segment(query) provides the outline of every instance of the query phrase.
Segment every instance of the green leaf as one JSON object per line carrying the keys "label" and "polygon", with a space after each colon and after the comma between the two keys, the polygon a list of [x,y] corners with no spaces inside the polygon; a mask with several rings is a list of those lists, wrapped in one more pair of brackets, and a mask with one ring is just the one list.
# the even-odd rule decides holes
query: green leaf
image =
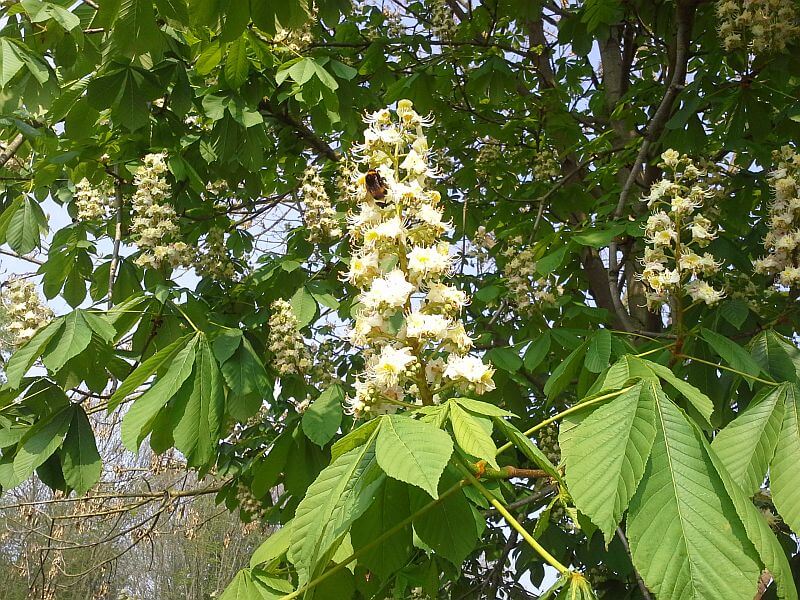
{"label": "green leaf", "polygon": [[389,415],[382,418],[382,423],[377,435],[376,454],[378,463],[387,475],[393,478],[419,487],[428,492],[434,498],[438,497],[437,488],[439,480],[453,452],[453,442],[445,432],[430,424],[399,415]]}
{"label": "green leaf", "polygon": [[232,392],[228,398],[228,410],[233,417],[241,421],[245,420],[255,413],[270,393],[270,382],[263,365],[248,341],[243,338],[242,343],[230,359],[225,362],[221,367],[225,379]]}
{"label": "green leaf", "polygon": [[270,535],[256,550],[251,557],[250,566],[252,568],[262,564],[269,563],[278,558],[286,553],[290,545],[292,528],[291,524],[287,524]]}
{"label": "green leaf", "polygon": [[[474,548],[479,536],[472,508],[463,491],[459,490],[440,501],[432,508],[413,519],[413,527],[418,537],[438,554],[444,557],[458,568]],[[412,514],[431,503],[429,496],[415,488],[409,488]],[[442,482],[442,491],[452,486],[458,479],[452,476],[445,476]]]}
{"label": "green leaf", "polygon": [[[292,65],[288,70],[288,74],[294,82],[301,86],[310,80],[316,72],[316,64],[313,59],[304,57]],[[278,74],[280,77],[280,72]]]}
{"label": "green leaf", "polygon": [[783,548],[767,523],[763,515],[753,504],[742,489],[733,479],[711,445],[700,435],[707,453],[723,483],[734,505],[736,511],[747,533],[749,539],[754,546],[764,565],[776,580],[778,597],[784,600],[797,600],[798,596],[792,571]]}
{"label": "green leaf", "polygon": [[317,310],[317,303],[313,296],[305,287],[301,287],[297,291],[291,298],[290,303],[298,322],[298,329],[303,328],[311,322]]}
{"label": "green leaf", "polygon": [[782,425],[775,450],[775,454],[770,467],[770,486],[775,506],[779,513],[795,533],[800,532],[800,479],[800,470],[798,466],[800,462],[800,389],[797,385],[785,386],[785,394],[784,399],[785,407]]}
{"label": "green leaf", "polygon": [[[398,481],[387,478],[377,492],[373,503],[367,510],[353,525],[351,532],[351,539],[355,550],[368,544],[378,536],[396,526],[410,515],[409,501],[407,487]],[[392,536],[359,557],[359,563],[377,574],[381,580],[386,580],[391,574],[405,566],[412,551],[412,527],[409,523]]]}
{"label": "green leaf", "polygon": [[[195,66],[197,73],[201,75],[206,75],[212,72],[219,64],[222,58],[222,49],[218,41],[214,40],[199,54]],[[222,118],[222,111],[224,107],[221,104],[218,113],[212,113],[207,106],[207,101],[219,98],[210,94],[203,97],[203,105],[208,117],[215,121]]]}
{"label": "green leaf", "polygon": [[20,254],[27,254],[36,248],[40,247],[40,236],[42,232],[47,230],[47,220],[37,201],[30,197],[26,197],[20,207],[11,217],[6,235],[6,241],[13,250]]}
{"label": "green leaf", "polygon": [[225,78],[229,86],[234,89],[239,88],[247,79],[249,71],[250,62],[247,55],[247,37],[243,35],[228,45],[227,50],[224,69]]}
{"label": "green leaf", "polygon": [[550,399],[557,397],[560,393],[564,391],[576,375],[581,365],[581,362],[587,350],[588,345],[588,341],[581,344],[566,357],[564,361],[555,368],[545,384],[544,389],[545,395]]}
{"label": "green leaf", "polygon": [[563,484],[561,476],[557,469],[539,447],[537,446],[515,426],[500,418],[495,417],[494,422],[497,427],[516,448],[527,458],[558,482]]}
{"label": "green leaf", "polygon": [[458,397],[452,400],[457,403],[462,407],[471,412],[480,415],[495,417],[510,417],[515,415],[509,411],[500,408],[492,404],[474,399],[462,397]]}
{"label": "green leaf", "polygon": [[179,338],[170,344],[161,349],[139,365],[122,383],[109,400],[108,407],[108,412],[115,410],[118,405],[129,395],[135,391],[142,385],[155,373],[164,365],[169,362],[186,346],[187,343],[191,338],[190,334]]}
{"label": "green leaf", "polygon": [[342,403],[344,399],[344,392],[339,384],[334,384],[329,387],[307,408],[302,417],[302,427],[304,432],[309,439],[321,447],[325,446],[334,436],[338,430],[342,420]]}
{"label": "green leaf", "polygon": [[116,335],[116,330],[104,314],[88,311],[83,311],[83,316],[86,322],[97,335],[106,342],[112,342]]}
{"label": "green leaf", "polygon": [[618,21],[621,17],[623,13],[620,0],[586,0],[583,6],[583,13],[580,21],[587,24],[587,29],[590,33],[601,26],[608,26]]}
{"label": "green leaf", "polygon": [[194,368],[193,387],[184,411],[176,425],[173,434],[176,447],[185,455],[190,466],[200,467],[209,463],[213,459],[222,425],[224,410],[224,393],[218,365],[206,337],[202,334],[198,343]]}
{"label": "green leaf", "polygon": [[305,497],[298,505],[292,525],[292,534],[288,557],[297,570],[301,585],[311,579],[318,569],[324,567],[355,519],[362,515],[372,502],[372,495],[384,478],[377,465],[374,438],[370,442],[347,452],[322,471],[308,489]]}
{"label": "green leaf", "polygon": [[494,348],[487,352],[486,356],[492,364],[505,371],[510,372],[516,372],[521,368],[523,363],[517,351],[512,347],[505,347],[501,348]]}
{"label": "green leaf", "polygon": [[536,262],[536,269],[542,276],[547,276],[561,265],[566,255],[567,247],[563,246],[557,250],[543,257]]}
{"label": "green leaf", "polygon": [[63,318],[58,318],[39,331],[24,345],[15,352],[8,361],[5,366],[5,375],[7,379],[7,386],[12,389],[17,389],[20,385],[25,375],[44,349],[50,340],[63,325]]}
{"label": "green leaf", "polygon": [[336,461],[340,456],[356,447],[363,445],[373,434],[375,430],[384,423],[382,419],[373,419],[368,421],[338,440],[331,446],[331,462]]}
{"label": "green leaf", "polygon": [[121,0],[117,20],[113,29],[113,39],[120,52],[126,55],[131,56],[149,53],[157,53],[161,47],[161,34],[156,21],[152,0]]}
{"label": "green leaf", "polygon": [[63,367],[66,362],[85,350],[91,341],[92,331],[83,316],[82,311],[76,310],[65,316],[63,329],[54,348],[43,357],[43,364],[52,372],[56,372]]}
{"label": "green leaf", "polygon": [[633,562],[647,585],[659,600],[719,600],[752,600],[761,569],[755,552],[719,477],[704,449],[702,440],[684,414],[660,391],[656,396],[656,434],[651,453],[642,481],[630,505],[627,529]]}
{"label": "green leaf", "polygon": [[146,392],[136,399],[123,418],[121,430],[123,445],[132,452],[137,452],[142,440],[147,434],[157,414],[169,400],[180,388],[191,374],[195,358],[198,336],[194,336],[175,356],[165,374],[157,380]]}
{"label": "green leaf", "polygon": [[8,84],[24,65],[24,60],[23,51],[7,37],[0,37],[0,89],[5,88]]}
{"label": "green leaf", "polygon": [[784,341],[772,330],[760,332],[750,343],[750,352],[752,357],[759,366],[777,381],[795,381],[798,377],[797,369],[794,364]]}
{"label": "green leaf", "polygon": [[449,418],[452,426],[456,442],[463,451],[474,457],[485,460],[494,467],[498,467],[495,457],[497,448],[492,439],[491,434],[492,427],[490,421],[473,416],[454,402],[450,402]]}
{"label": "green leaf", "polygon": [[609,362],[611,354],[612,340],[611,333],[606,329],[599,329],[592,337],[588,347],[584,363],[587,370],[594,373],[599,373],[609,366]]}
{"label": "green leaf", "polygon": [[48,416],[34,424],[20,440],[13,462],[13,473],[18,482],[24,481],[32,475],[35,469],[44,463],[61,446],[68,431],[73,415],[73,409],[68,406]]}
{"label": "green leaf", "polygon": [[541,363],[546,356],[550,349],[551,340],[549,331],[546,331],[530,344],[523,357],[523,366],[529,371],[534,371]]}
{"label": "green leaf", "polygon": [[70,427],[63,444],[62,459],[63,474],[67,484],[76,491],[78,495],[84,495],[99,479],[102,472],[102,461],[96,446],[95,436],[88,418],[83,408],[79,405],[73,405],[74,414],[72,417]]}
{"label": "green leaf", "polygon": [[593,411],[578,422],[565,420],[560,429],[559,442],[566,464],[566,477],[570,492],[578,509],[589,517],[603,532],[607,545],[613,539],[618,525],[643,475],[656,433],[654,396],[658,392],[653,380],[641,383]]}
{"label": "green leaf", "polygon": [[[749,353],[740,346],[727,338],[715,332],[702,327],[701,332],[702,336],[714,350],[721,357],[733,368],[741,372],[754,376],[759,376],[761,372],[761,368],[750,355]],[[751,389],[753,381],[748,379]]]}
{"label": "green leaf", "polygon": [[732,478],[749,496],[759,490],[764,481],[768,467],[774,456],[784,416],[784,399],[786,395],[786,385],[765,390],[750,402],[747,408],[738,415],[736,419],[719,432],[712,443],[712,447]]}

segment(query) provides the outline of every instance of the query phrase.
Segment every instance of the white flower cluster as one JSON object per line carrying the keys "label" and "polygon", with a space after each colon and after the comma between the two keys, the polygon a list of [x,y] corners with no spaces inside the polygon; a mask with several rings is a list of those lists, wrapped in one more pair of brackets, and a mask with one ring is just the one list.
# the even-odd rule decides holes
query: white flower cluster
{"label": "white flower cluster", "polygon": [[[377,173],[355,174],[358,184],[351,199],[359,204],[359,209],[348,217],[352,256],[346,278],[361,290],[357,300],[359,308],[350,336],[353,345],[364,347],[367,360],[366,372],[356,380],[356,395],[348,400],[348,411],[356,417],[369,416],[393,411],[407,401],[429,404],[436,402],[445,391],[454,389],[481,394],[494,388],[493,370],[478,358],[466,355],[473,343],[458,317],[467,300],[465,293],[442,282],[452,269],[448,243],[439,239],[450,225],[444,221],[439,192],[428,188],[428,179],[436,175],[429,165],[429,151],[424,129],[432,124],[432,120],[416,114],[410,101],[400,100],[395,113],[385,108],[367,116],[364,143],[355,147],[360,162]],[[378,191],[378,199],[367,191],[366,176],[377,177],[384,189]]]}
{"label": "white flower cluster", "polygon": [[85,178],[75,185],[75,192],[74,197],[78,219],[83,220],[95,221],[107,218],[111,201],[112,190],[107,186],[103,185],[96,188]]}
{"label": "white flower cluster", "polygon": [[792,0],[717,0],[716,11],[719,22],[718,32],[726,51],[746,48],[757,54],[761,53],[782,52],[786,50],[788,44],[800,34],[800,20],[796,2]]}
{"label": "white flower cluster", "polygon": [[194,268],[199,275],[210,277],[217,280],[223,279],[228,280],[232,280],[236,278],[236,270],[225,243],[225,237],[224,230],[219,227],[212,227],[205,236],[204,245],[204,250],[195,257],[194,262]]}
{"label": "white flower cluster", "polygon": [[476,173],[481,177],[485,178],[491,175],[499,176],[497,169],[497,163],[502,159],[503,151],[499,141],[488,136],[483,139],[476,158],[475,163]]}
{"label": "white flower cluster", "polygon": [[298,329],[298,322],[290,303],[282,299],[277,299],[271,305],[272,313],[269,320],[269,334],[268,339],[270,348],[275,355],[275,367],[279,374],[284,375],[297,374],[304,375],[311,367],[311,361],[310,354]]}
{"label": "white flower cluster", "polygon": [[503,274],[510,298],[519,313],[530,315],[536,311],[555,304],[558,296],[563,295],[563,288],[552,279],[543,277],[537,272],[534,251],[531,247],[525,247],[523,239],[519,236],[510,240],[508,246],[502,253],[508,260],[503,269]]}
{"label": "white flower cluster", "polygon": [[533,175],[536,180],[541,181],[548,181],[559,177],[561,173],[561,165],[558,160],[555,150],[551,148],[543,148],[535,154],[533,161]]}
{"label": "white flower cluster", "polygon": [[800,287],[800,154],[792,147],[788,145],[773,153],[778,167],[770,175],[770,184],[775,195],[769,210],[769,230],[763,242],[768,253],[765,257],[754,261],[755,272],[776,276],[780,284],[789,287]]}
{"label": "white flower cluster", "polygon": [[695,165],[692,160],[670,148],[662,154],[660,165],[669,175],[652,185],[649,195],[644,198],[653,211],[645,224],[645,240],[648,245],[645,249],[641,279],[645,282],[648,308],[655,311],[672,297],[688,294],[694,302],[705,302],[708,306],[717,303],[725,296],[724,292],[714,289],[705,279],[717,273],[721,264],[709,253],[697,254],[694,249],[706,247],[717,235],[711,221],[699,212],[705,201],[715,193],[704,179],[706,173]]}
{"label": "white flower cluster", "polygon": [[167,170],[164,153],[146,155],[134,175],[134,183],[136,190],[132,198],[134,217],[132,221],[132,228],[136,245],[144,251],[136,260],[137,265],[158,268],[163,264],[173,266],[184,266],[191,263],[193,253],[188,245],[181,241],[174,241],[179,235],[176,213],[167,200],[170,194],[170,187],[164,176]]}
{"label": "white flower cluster", "polygon": [[10,343],[15,347],[19,347],[25,343],[42,327],[48,324],[53,318],[53,312],[42,301],[33,282],[18,278],[8,280],[0,289],[0,298],[7,323],[4,324],[6,331],[11,337]]}
{"label": "white flower cluster", "polygon": [[312,29],[312,24],[316,22],[316,18],[310,18],[301,28],[287,29],[279,27],[273,37],[273,42],[277,45],[282,47],[294,54],[300,53],[308,47],[314,40]]}
{"label": "white flower cluster", "polygon": [[304,205],[303,221],[308,231],[308,239],[312,242],[319,242],[329,240],[334,240],[340,237],[342,233],[336,211],[332,205],[317,168],[310,166],[305,171],[301,189]]}

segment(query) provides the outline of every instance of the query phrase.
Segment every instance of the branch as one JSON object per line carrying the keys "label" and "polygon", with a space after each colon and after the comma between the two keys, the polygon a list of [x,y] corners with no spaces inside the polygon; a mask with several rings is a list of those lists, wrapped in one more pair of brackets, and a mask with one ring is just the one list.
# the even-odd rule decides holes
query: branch
{"label": "branch", "polygon": [[285,108],[282,110],[277,110],[268,99],[263,99],[259,106],[259,111],[264,115],[273,117],[285,125],[290,127],[312,148],[320,154],[332,161],[337,162],[341,159],[341,155],[336,151],[326,142],[318,136],[306,125],[300,120],[291,115]]}
{"label": "branch", "polygon": [[25,139],[22,133],[18,134],[0,154],[0,168],[5,166],[8,161],[12,158],[23,144]]}
{"label": "branch", "polygon": [[113,244],[112,256],[109,269],[108,294],[108,309],[110,310],[113,306],[112,294],[118,265],[122,234],[122,187],[121,183],[118,179],[115,188],[114,208],[115,212],[115,234]]}
{"label": "branch", "polygon": [[[646,586],[637,569],[634,566],[634,574],[639,588],[645,600],[652,600],[651,596]],[[617,535],[621,542],[626,552],[630,555],[630,549],[628,541],[621,527],[617,527]]]}

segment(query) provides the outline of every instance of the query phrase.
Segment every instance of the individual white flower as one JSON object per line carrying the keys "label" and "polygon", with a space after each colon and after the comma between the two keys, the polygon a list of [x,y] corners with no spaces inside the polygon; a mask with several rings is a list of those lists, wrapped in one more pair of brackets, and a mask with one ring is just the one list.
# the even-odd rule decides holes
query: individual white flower
{"label": "individual white flower", "polygon": [[494,369],[482,362],[480,358],[469,356],[459,356],[452,354],[448,358],[447,365],[444,372],[444,376],[457,384],[472,389],[475,393],[479,395],[496,388],[493,379]]}
{"label": "individual white flower", "polygon": [[412,276],[418,279],[424,278],[430,275],[439,276],[449,273],[452,265],[447,244],[426,248],[420,247],[414,247],[408,255],[408,269]]}
{"label": "individual white flower", "polygon": [[717,303],[725,297],[724,292],[716,290],[706,282],[702,280],[694,280],[687,283],[685,286],[686,291],[694,301],[699,301],[704,302],[708,305],[713,305]]}
{"label": "individual white flower", "polygon": [[405,273],[400,269],[395,269],[384,277],[373,280],[371,287],[367,292],[362,293],[361,298],[361,302],[365,307],[373,309],[386,308],[403,308],[407,302],[415,287],[406,280]]}
{"label": "individual white flower", "polygon": [[408,371],[410,366],[417,362],[412,350],[408,347],[396,348],[390,345],[386,345],[382,349],[380,354],[376,361],[368,370],[370,376],[380,388],[390,388],[395,386],[400,382],[400,378]]}
{"label": "individual white flower", "polygon": [[454,287],[437,282],[430,285],[425,299],[428,306],[441,307],[444,312],[449,313],[458,313],[467,303],[467,294]]}
{"label": "individual white flower", "polygon": [[437,314],[425,314],[415,311],[408,314],[405,321],[406,329],[406,336],[410,338],[427,339],[436,339],[441,340],[446,338],[453,324],[447,317]]}
{"label": "individual white flower", "polygon": [[676,167],[680,158],[680,154],[676,150],[672,149],[667,149],[661,154],[661,158],[664,164],[672,168]]}

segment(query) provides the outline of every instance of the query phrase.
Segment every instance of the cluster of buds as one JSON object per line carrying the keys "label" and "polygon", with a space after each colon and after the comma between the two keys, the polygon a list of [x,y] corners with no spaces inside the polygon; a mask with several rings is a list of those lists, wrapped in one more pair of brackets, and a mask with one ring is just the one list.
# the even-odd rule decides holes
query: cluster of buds
{"label": "cluster of buds", "polygon": [[217,227],[212,227],[205,236],[204,245],[204,251],[195,258],[194,263],[194,268],[199,275],[210,277],[217,280],[231,280],[235,279],[237,274],[235,266],[226,247],[224,229]]}
{"label": "cluster of buds", "polygon": [[10,279],[0,289],[0,299],[7,323],[3,326],[10,337],[9,343],[14,347],[19,347],[28,341],[36,332],[53,318],[53,312],[43,303],[33,282],[23,279]]}
{"label": "cluster of buds", "polygon": [[271,306],[272,313],[269,320],[269,345],[275,355],[275,367],[280,375],[304,374],[311,368],[311,360],[309,352],[299,331],[297,319],[290,303],[282,299],[278,299],[273,302]]}
{"label": "cluster of buds", "polygon": [[348,400],[348,411],[357,417],[387,413],[408,402],[430,404],[438,401],[446,391],[481,394],[494,388],[493,370],[477,358],[465,355],[473,345],[459,317],[467,299],[465,293],[443,282],[453,268],[448,243],[440,239],[450,225],[443,220],[440,194],[429,187],[429,180],[437,175],[430,166],[425,128],[432,124],[432,120],[419,115],[408,100],[400,100],[395,113],[385,108],[367,116],[364,142],[355,148],[358,159],[369,171],[365,174],[357,172],[352,202],[358,204],[358,210],[347,217],[353,255],[345,279],[360,289],[356,318],[350,334],[350,343],[364,348],[367,359],[366,371],[355,383],[356,394]]}
{"label": "cluster of buds", "polygon": [[510,240],[509,247],[504,250],[503,254],[508,260],[503,269],[503,274],[510,298],[519,313],[530,315],[536,311],[556,304],[558,296],[563,295],[563,288],[552,279],[543,277],[537,272],[534,250],[530,247],[525,247],[522,237],[515,237]]}
{"label": "cluster of buds", "polygon": [[483,139],[475,160],[475,166],[478,177],[487,178],[491,175],[497,175],[497,164],[503,159],[503,152],[502,147],[499,141],[488,136]]}
{"label": "cluster of buds", "polygon": [[800,287],[800,154],[793,148],[788,145],[773,153],[778,167],[770,175],[770,184],[773,190],[774,198],[769,209],[769,231],[765,237],[764,244],[768,254],[763,258],[754,261],[755,272],[774,276],[781,285],[788,287]]}
{"label": "cluster of buds", "polygon": [[255,521],[262,521],[267,519],[267,510],[262,502],[254,496],[249,486],[241,482],[237,486],[237,492],[236,494],[239,505],[240,511],[246,515],[251,519]]}
{"label": "cluster of buds", "polygon": [[645,225],[645,239],[646,243],[641,278],[646,285],[647,306],[651,310],[656,311],[672,297],[677,299],[687,293],[694,302],[704,302],[708,305],[716,304],[724,297],[725,293],[714,288],[705,280],[718,272],[720,265],[710,253],[698,254],[693,250],[706,247],[717,235],[711,221],[699,212],[706,200],[716,193],[704,178],[706,173],[695,165],[688,157],[670,149],[661,154],[662,162],[658,165],[664,169],[668,176],[654,184],[645,199],[652,211]]}
{"label": "cluster of buds", "polygon": [[108,213],[111,202],[110,198],[113,193],[109,186],[103,185],[99,187],[95,187],[85,178],[75,185],[74,199],[77,210],[77,216],[79,220],[95,221],[102,220],[108,217]]}
{"label": "cluster of buds", "polygon": [[319,385],[320,389],[325,389],[339,380],[336,373],[336,343],[331,339],[326,339],[312,350],[314,359],[311,371],[312,380]]}
{"label": "cluster of buds", "polygon": [[796,3],[792,0],[719,0],[716,5],[716,11],[719,22],[718,30],[720,38],[726,51],[741,49],[747,49],[757,54],[762,53],[782,52],[786,50],[787,44],[797,37],[800,32],[800,21]]}
{"label": "cluster of buds", "polygon": [[559,177],[561,173],[561,167],[555,150],[546,147],[539,150],[534,157],[533,162],[533,175],[535,180],[540,181],[549,181]]}
{"label": "cluster of buds", "polygon": [[558,438],[558,427],[555,423],[551,423],[542,428],[537,438],[537,444],[540,449],[554,465],[558,465],[561,459],[561,453]]}
{"label": "cluster of buds", "polygon": [[186,243],[177,240],[179,236],[179,230],[176,213],[168,201],[171,189],[164,176],[167,170],[164,154],[147,154],[133,176],[136,189],[132,198],[133,215],[132,226],[135,242],[142,252],[136,260],[137,265],[158,268],[163,264],[171,266],[185,266],[191,262],[194,254]]}
{"label": "cluster of buds", "polygon": [[456,24],[453,16],[453,12],[445,0],[432,0],[430,11],[430,19],[432,30],[439,40],[446,41],[452,39],[456,30]]}
{"label": "cluster of buds", "polygon": [[286,29],[279,26],[273,37],[273,42],[276,46],[281,47],[293,54],[302,53],[314,40],[314,36],[312,30],[312,25],[317,20],[312,16],[301,28]]}
{"label": "cluster of buds", "polygon": [[312,242],[320,242],[339,238],[342,233],[336,211],[332,205],[317,168],[310,166],[305,171],[301,189],[304,205],[303,220],[308,232],[308,239]]}

